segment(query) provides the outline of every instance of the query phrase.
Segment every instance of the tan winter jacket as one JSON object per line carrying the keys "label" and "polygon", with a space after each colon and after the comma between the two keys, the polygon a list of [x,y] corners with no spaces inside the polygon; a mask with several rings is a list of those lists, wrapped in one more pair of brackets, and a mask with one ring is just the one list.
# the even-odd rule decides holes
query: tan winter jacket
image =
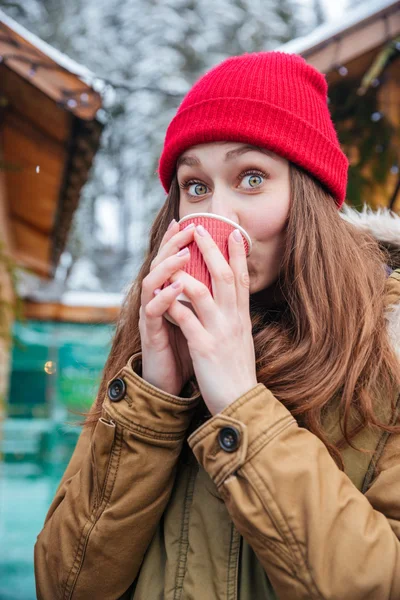
{"label": "tan winter jacket", "polygon": [[[52,504],[34,550],[38,600],[113,600],[120,599],[148,600],[400,600],[400,436],[360,433],[355,444],[375,450],[374,458],[351,449],[344,450],[345,472],[340,471],[319,439],[304,428],[299,427],[289,411],[260,383],[218,414],[200,422],[204,404],[200,397],[176,397],[160,391],[140,378],[140,355],[134,355],[126,366],[110,381],[101,417],[91,438],[89,431],[83,431]],[[400,318],[400,272],[394,272],[387,282],[388,314]],[[325,426],[333,440],[338,430],[332,417]],[[399,327],[391,323],[392,333]]]}

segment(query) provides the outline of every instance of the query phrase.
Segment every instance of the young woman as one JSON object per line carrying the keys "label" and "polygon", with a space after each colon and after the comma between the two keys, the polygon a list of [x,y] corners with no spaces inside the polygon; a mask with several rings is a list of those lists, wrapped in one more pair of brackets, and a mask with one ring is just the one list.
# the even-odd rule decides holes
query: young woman
{"label": "young woman", "polygon": [[[99,392],[34,548],[38,599],[109,600],[120,598],[139,600],[311,600],[398,600],[400,596],[400,487],[399,364],[394,336],[400,325],[400,274],[387,269],[387,256],[373,237],[348,223],[338,214],[345,197],[348,160],[341,151],[327,107],[327,86],[324,77],[300,57],[269,51],[229,58],[204,75],[185,97],[167,131],[158,173],[168,196],[152,227],[148,255],[124,305]],[[214,212],[245,227],[254,245],[247,259],[242,242],[230,235],[228,263],[207,231],[189,228],[179,232],[178,219],[195,212]],[[182,270],[190,255],[184,250],[193,239],[201,250],[212,278],[213,294]],[[197,316],[175,299],[181,290],[193,301]],[[178,323],[175,327],[163,316],[166,311]]]}

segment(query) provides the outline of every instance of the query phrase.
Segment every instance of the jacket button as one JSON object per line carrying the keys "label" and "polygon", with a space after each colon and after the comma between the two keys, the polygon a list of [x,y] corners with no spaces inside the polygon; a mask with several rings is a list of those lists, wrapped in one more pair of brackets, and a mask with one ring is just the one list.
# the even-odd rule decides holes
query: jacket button
{"label": "jacket button", "polygon": [[117,402],[124,398],[126,394],[126,385],[123,379],[117,378],[110,382],[108,389],[108,395],[109,399],[113,402]]}
{"label": "jacket button", "polygon": [[238,448],[240,439],[240,432],[234,427],[229,426],[221,429],[218,435],[218,439],[220,446],[224,451],[229,452],[233,452]]}

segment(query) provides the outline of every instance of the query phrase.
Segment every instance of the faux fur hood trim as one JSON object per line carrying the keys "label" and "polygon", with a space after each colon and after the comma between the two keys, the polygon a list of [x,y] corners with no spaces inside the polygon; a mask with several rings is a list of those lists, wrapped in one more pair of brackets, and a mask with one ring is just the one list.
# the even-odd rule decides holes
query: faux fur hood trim
{"label": "faux fur hood trim", "polygon": [[[361,212],[344,204],[339,214],[343,219],[366,232],[371,234],[377,239],[381,246],[388,250],[391,256],[393,268],[400,268],[400,216],[386,208],[381,208],[374,211],[370,208],[365,206]],[[386,314],[389,336],[397,354],[400,359],[400,278],[397,282],[399,287],[398,302],[389,305]]]}
{"label": "faux fur hood trim", "polygon": [[340,213],[340,215],[343,219],[361,229],[373,235],[378,241],[395,247],[400,249],[400,216],[386,208],[380,208],[375,211],[365,205],[361,212],[344,204]]}

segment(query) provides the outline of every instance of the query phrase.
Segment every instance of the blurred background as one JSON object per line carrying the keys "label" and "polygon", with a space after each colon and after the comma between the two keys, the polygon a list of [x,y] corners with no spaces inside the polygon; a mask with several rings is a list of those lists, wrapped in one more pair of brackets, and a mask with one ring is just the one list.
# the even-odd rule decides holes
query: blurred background
{"label": "blurred background", "polygon": [[329,86],[329,105],[343,149],[351,161],[347,203],[359,209],[364,205],[386,207],[400,214],[399,151],[400,103],[400,1],[381,0],[133,0],[0,0],[0,600],[32,600],[36,597],[33,573],[33,546],[61,476],[73,450],[79,431],[79,412],[88,410],[95,397],[123,297],[138,272],[146,251],[150,226],[166,197],[156,173],[165,131],[184,95],[199,76],[230,55],[274,49],[301,54],[326,75]]}

